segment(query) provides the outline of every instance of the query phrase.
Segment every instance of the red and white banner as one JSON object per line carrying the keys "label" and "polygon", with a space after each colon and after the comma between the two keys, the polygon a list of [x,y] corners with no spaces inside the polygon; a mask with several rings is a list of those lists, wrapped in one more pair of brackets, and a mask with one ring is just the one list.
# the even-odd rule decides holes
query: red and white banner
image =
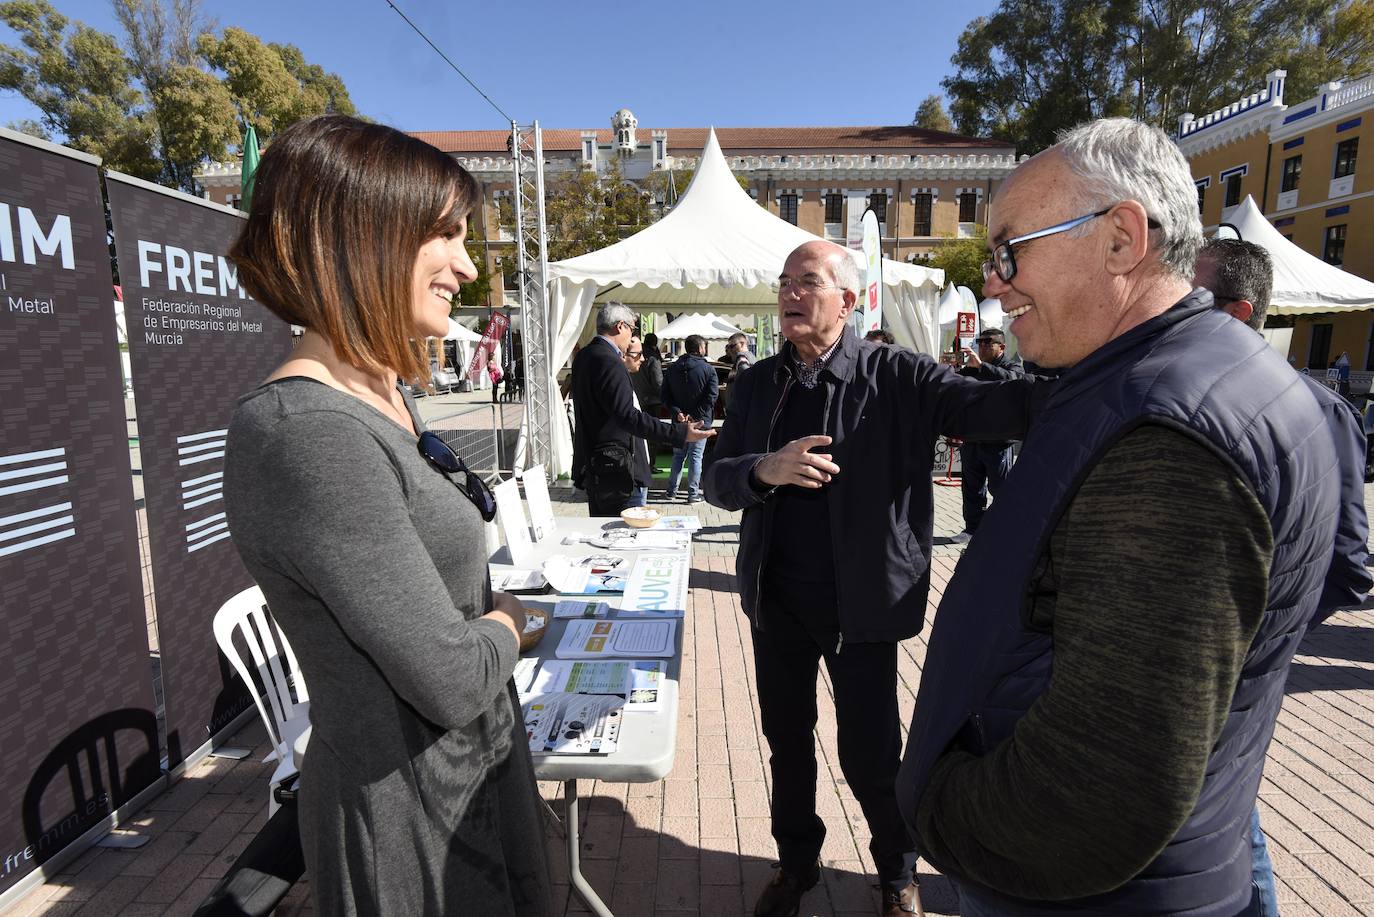
{"label": "red and white banner", "polygon": [[485,367],[489,355],[493,353],[497,345],[509,327],[509,317],[503,312],[493,312],[481,339],[475,348],[467,373],[469,379],[475,383],[479,378],[479,374]]}

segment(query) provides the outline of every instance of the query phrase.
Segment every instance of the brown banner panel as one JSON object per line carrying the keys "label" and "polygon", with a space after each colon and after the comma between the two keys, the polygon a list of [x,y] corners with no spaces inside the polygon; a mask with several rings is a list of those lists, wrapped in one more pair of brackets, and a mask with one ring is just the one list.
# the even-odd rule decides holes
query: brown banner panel
{"label": "brown banner panel", "polygon": [[108,244],[96,159],[7,131],[0,131],[0,857],[0,895],[160,776],[158,742]]}
{"label": "brown banner panel", "polygon": [[111,172],[106,181],[123,294],[137,412],[164,689],[169,766],[175,767],[253,703],[240,681],[217,651],[212,632],[212,617],[226,599],[253,584],[230,540],[221,496],[225,434],[238,397],[257,385],[290,351],[289,328],[243,292],[227,253],[244,220],[237,211]]}

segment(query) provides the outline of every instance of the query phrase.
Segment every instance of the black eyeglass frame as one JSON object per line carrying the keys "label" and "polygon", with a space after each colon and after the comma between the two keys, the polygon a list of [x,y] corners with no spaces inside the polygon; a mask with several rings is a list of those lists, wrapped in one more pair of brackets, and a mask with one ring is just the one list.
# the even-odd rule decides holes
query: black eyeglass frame
{"label": "black eyeglass frame", "polygon": [[[1017,270],[1014,247],[1030,241],[1068,231],[1110,212],[1116,205],[1075,218],[1004,241],[994,247],[989,258],[982,263],[981,270],[985,284],[994,272],[1005,283],[1010,283],[1016,275]],[[1148,218],[1148,229],[1160,229],[1160,224],[1152,218]],[[999,261],[1005,261],[1006,273],[1000,265]]]}
{"label": "black eyeglass frame", "polygon": [[495,495],[482,478],[470,470],[465,463],[443,439],[431,431],[425,431],[420,434],[417,444],[418,451],[436,469],[452,474],[461,473],[465,475],[464,484],[453,483],[473,504],[485,522],[491,522],[496,516],[497,504]]}

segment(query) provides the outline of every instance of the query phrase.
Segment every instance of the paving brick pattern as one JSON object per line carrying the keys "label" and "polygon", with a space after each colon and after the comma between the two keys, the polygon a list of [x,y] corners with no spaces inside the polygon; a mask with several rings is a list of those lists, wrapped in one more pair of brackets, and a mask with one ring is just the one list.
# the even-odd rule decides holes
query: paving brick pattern
{"label": "paving brick pattern", "polygon": [[[674,770],[655,784],[582,783],[583,872],[618,915],[745,915],[772,871],[774,848],[768,825],[769,773],[756,710],[751,648],[733,582],[738,516],[698,503],[704,526],[694,546],[690,613],[685,623],[678,747]],[[1284,917],[1374,914],[1374,614],[1345,610],[1305,641],[1295,662],[1259,796],[1262,820],[1270,841]],[[240,761],[206,760],[126,827],[152,838],[141,850],[91,849],[18,905],[10,915],[189,915],[264,821],[268,766],[259,763],[266,748],[260,724],[253,724],[234,743],[256,745],[255,757]],[[822,882],[802,902],[806,915],[874,914],[877,904],[866,826],[834,758],[835,723],[825,684],[817,729],[820,770],[818,810],[827,825]],[[945,540],[961,528],[958,488],[937,487],[931,606],[932,612],[962,552]],[[904,720],[909,722],[926,648],[925,634],[904,643],[900,659],[900,697]],[[546,838],[560,914],[585,913],[568,888],[561,836],[551,823]],[[958,914],[957,896],[947,881],[923,866],[922,881],[927,911],[934,914]],[[304,880],[277,911],[284,915],[313,913]],[[585,515],[585,505],[555,487],[556,509],[570,515]],[[561,784],[544,783],[540,792],[559,811]]]}

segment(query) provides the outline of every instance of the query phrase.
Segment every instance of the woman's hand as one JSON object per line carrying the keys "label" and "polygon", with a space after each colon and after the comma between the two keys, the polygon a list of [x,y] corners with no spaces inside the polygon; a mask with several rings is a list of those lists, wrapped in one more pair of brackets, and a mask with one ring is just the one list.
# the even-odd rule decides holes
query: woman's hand
{"label": "woman's hand", "polygon": [[498,591],[493,591],[493,610],[484,615],[484,618],[498,621],[508,627],[514,635],[518,645],[521,639],[526,622],[526,610],[522,603],[514,596],[509,593]]}

